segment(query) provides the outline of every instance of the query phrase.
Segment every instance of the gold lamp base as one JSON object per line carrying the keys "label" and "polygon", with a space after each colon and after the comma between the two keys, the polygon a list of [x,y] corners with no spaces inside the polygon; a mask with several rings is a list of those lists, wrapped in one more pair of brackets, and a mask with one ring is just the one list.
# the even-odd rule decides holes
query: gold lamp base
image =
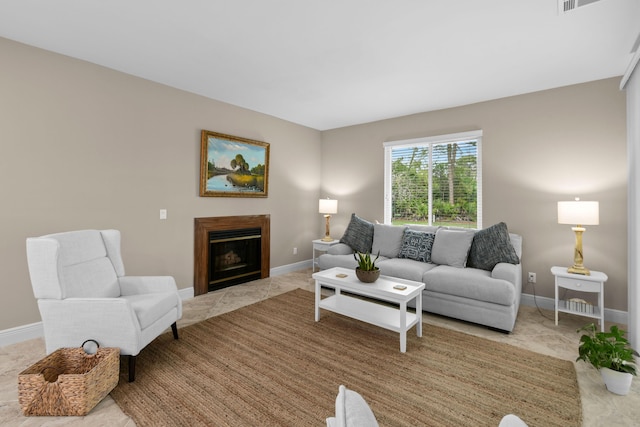
{"label": "gold lamp base", "polygon": [[583,266],[574,265],[574,266],[567,268],[567,272],[569,273],[585,275],[590,275],[590,271],[586,268]]}
{"label": "gold lamp base", "polygon": [[330,219],[331,215],[327,214],[324,215],[326,221],[325,224],[325,236],[320,240],[326,242],[331,242],[335,240],[330,236]]}
{"label": "gold lamp base", "polygon": [[583,232],[587,229],[579,225],[576,227],[572,227],[572,229],[575,233],[576,237],[574,255],[574,265],[566,270],[569,273],[584,275],[590,275],[590,271],[584,267],[583,262],[582,237]]}

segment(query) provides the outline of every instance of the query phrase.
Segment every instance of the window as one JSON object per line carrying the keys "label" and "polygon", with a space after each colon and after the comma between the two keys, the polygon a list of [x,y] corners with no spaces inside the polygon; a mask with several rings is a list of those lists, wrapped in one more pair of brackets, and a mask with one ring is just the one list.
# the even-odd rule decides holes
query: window
{"label": "window", "polygon": [[481,201],[481,145],[482,131],[468,132],[384,143],[385,155],[385,192],[384,223],[389,224],[418,223],[433,225],[446,225],[476,228],[482,228]]}

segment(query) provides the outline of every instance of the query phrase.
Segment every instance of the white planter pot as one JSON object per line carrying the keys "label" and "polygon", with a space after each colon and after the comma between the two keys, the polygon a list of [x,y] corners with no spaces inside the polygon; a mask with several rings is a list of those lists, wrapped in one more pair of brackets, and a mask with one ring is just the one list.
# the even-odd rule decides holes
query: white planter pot
{"label": "white planter pot", "polygon": [[620,395],[627,395],[630,389],[631,383],[632,383],[633,375],[629,373],[620,372],[612,370],[608,368],[601,368],[600,372],[607,389],[611,392]]}

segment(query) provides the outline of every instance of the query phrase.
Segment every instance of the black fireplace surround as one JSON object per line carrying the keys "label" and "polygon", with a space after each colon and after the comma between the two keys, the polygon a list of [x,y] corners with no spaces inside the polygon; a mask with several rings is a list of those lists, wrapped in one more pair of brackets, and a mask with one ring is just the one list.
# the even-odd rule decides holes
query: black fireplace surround
{"label": "black fireplace surround", "polygon": [[246,229],[209,231],[208,290],[211,291],[237,284],[261,278],[261,228],[250,228]]}

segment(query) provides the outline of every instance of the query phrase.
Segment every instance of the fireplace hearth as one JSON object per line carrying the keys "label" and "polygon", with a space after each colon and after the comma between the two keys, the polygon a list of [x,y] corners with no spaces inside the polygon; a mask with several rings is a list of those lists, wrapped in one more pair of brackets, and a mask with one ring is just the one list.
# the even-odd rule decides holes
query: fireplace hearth
{"label": "fireplace hearth", "polygon": [[269,245],[270,236],[269,215],[257,215],[255,216],[241,216],[196,218],[194,230],[195,251],[194,262],[194,294],[198,295],[253,280],[269,277]]}

